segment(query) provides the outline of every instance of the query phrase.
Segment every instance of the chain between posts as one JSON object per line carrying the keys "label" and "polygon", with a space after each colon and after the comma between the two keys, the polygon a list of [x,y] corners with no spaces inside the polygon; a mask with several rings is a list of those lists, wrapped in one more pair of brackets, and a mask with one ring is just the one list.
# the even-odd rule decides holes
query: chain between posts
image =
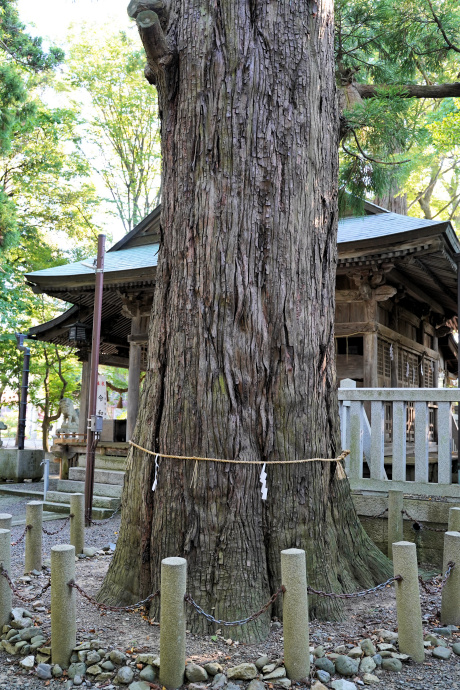
{"label": "chain between posts", "polygon": [[26,525],[24,530],[20,537],[14,542],[11,542],[11,546],[16,546],[20,544],[24,539],[27,533],[31,528],[32,530],[32,525],[28,524],[30,525]]}
{"label": "chain between posts", "polygon": [[121,507],[121,502],[120,504],[114,512],[107,518],[103,521],[95,521],[91,519],[90,521],[89,521],[91,525],[99,526],[103,526],[107,521],[111,519],[120,511]]}
{"label": "chain between posts", "polygon": [[131,605],[125,607],[105,605],[104,603],[98,602],[90,595],[81,588],[74,580],[70,580],[67,584],[68,586],[76,589],[87,601],[101,610],[108,611],[118,612],[120,611],[131,612],[150,603],[154,598],[160,595],[160,590],[155,591],[155,592],[147,597],[143,600]]}
{"label": "chain between posts", "polygon": [[424,530],[441,533],[445,533],[446,531],[445,529],[439,528],[435,528],[429,527],[420,523],[419,521],[414,518],[404,509],[400,512],[404,515],[410,520],[414,523],[414,524],[413,528],[417,530]]}
{"label": "chain between posts", "polygon": [[375,519],[383,516],[384,514],[388,512],[388,507],[386,508],[378,514],[372,516],[368,516],[372,519]]}
{"label": "chain between posts", "polygon": [[28,604],[38,599],[50,588],[51,584],[50,578],[47,583],[43,586],[39,592],[35,594],[32,598],[27,598],[22,595],[14,584],[9,575],[7,570],[0,566],[0,576],[3,576],[6,580],[10,588],[15,596],[23,602]]}
{"label": "chain between posts", "polygon": [[64,518],[64,524],[54,532],[51,532],[42,527],[42,531],[47,535],[49,536],[53,536],[59,533],[67,526],[67,522],[72,518],[75,517],[74,514],[70,514],[68,517]]}
{"label": "chain between posts", "polygon": [[184,600],[188,603],[192,605],[199,614],[204,616],[209,622],[224,626],[234,626],[246,624],[256,619],[266,612],[270,606],[274,603],[280,594],[285,593],[286,589],[282,584],[275,593],[270,598],[266,604],[259,610],[246,618],[239,620],[230,622],[217,619],[210,614],[206,613],[194,600],[189,594],[184,595]]}
{"label": "chain between posts", "polygon": [[366,595],[374,593],[388,586],[394,582],[398,582],[403,580],[402,575],[398,575],[388,579],[388,580],[383,583],[379,584],[372,588],[365,590],[353,593],[327,593],[320,590],[316,590],[309,586],[307,586],[307,590],[309,594],[314,594],[321,597],[348,599],[366,596]]}
{"label": "chain between posts", "polygon": [[422,587],[426,593],[431,595],[438,594],[444,587],[455,565],[454,561],[448,561],[447,568],[445,574],[439,585],[439,590],[435,591],[431,590],[427,585],[433,585],[431,586],[438,584],[434,580],[434,578],[428,581],[424,581],[420,575],[419,578],[419,582]]}

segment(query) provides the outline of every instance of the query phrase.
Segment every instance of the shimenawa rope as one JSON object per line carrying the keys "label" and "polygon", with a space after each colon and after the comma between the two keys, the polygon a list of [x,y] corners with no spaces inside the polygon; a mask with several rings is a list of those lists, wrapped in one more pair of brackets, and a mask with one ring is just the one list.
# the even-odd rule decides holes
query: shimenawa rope
{"label": "shimenawa rope", "polygon": [[181,456],[161,453],[149,450],[131,441],[128,441],[131,445],[148,454],[161,458],[183,460],[202,461],[237,464],[262,464],[270,465],[279,464],[291,464],[315,462],[341,462],[350,454],[350,450],[345,450],[336,458],[315,458],[295,460],[276,460],[272,461],[258,460],[232,460],[216,458],[210,458],[190,456]]}

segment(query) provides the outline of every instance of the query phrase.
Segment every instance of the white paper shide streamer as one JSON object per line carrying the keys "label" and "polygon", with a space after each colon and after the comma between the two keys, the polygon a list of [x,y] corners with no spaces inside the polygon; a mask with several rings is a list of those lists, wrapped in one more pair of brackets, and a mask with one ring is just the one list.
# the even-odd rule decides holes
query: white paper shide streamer
{"label": "white paper shide streamer", "polygon": [[266,468],[266,464],[264,463],[262,467],[261,473],[260,476],[261,490],[262,500],[266,501],[267,497],[268,490],[266,482],[267,477]]}
{"label": "white paper shide streamer", "polygon": [[155,459],[155,470],[154,479],[152,487],[152,492],[156,492],[155,491],[157,487],[158,481],[159,459],[158,461],[159,456],[160,455],[156,454]]}

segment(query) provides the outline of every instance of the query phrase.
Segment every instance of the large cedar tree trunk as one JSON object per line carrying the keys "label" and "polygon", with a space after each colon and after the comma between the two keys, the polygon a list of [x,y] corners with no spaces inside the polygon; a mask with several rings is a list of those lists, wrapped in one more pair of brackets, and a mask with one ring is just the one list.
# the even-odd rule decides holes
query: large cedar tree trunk
{"label": "large cedar tree trunk", "polygon": [[[149,362],[134,439],[140,446],[170,454],[265,461],[336,456],[338,449],[338,414],[334,362],[334,294],[336,257],[338,132],[333,56],[333,0],[172,0],[159,13],[160,25],[148,9],[162,3],[132,0],[130,10],[137,18],[148,59],[146,74],[159,90],[163,157],[162,240],[149,338]],[[262,502],[259,478],[261,467],[173,460],[161,460],[157,490],[153,494],[154,458],[136,449],[130,456],[123,495],[122,526],[116,552],[99,598],[106,601],[132,602],[158,588],[162,558],[182,555],[188,560],[188,590],[204,609],[221,618],[234,619],[258,609],[280,584],[280,549],[295,547],[306,548],[310,583],[335,591],[370,585],[388,574],[388,562],[367,538],[357,518],[343,469],[334,462],[267,467],[268,499]],[[341,606],[332,600],[312,601],[312,615],[339,616]],[[247,639],[264,636],[269,615],[232,635]],[[200,632],[213,629],[189,612],[192,627]]]}

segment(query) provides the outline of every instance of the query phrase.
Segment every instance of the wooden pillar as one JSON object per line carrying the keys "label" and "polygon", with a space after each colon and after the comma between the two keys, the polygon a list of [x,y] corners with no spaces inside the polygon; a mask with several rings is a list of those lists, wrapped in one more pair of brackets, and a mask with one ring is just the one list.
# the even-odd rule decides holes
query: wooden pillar
{"label": "wooden pillar", "polygon": [[80,398],[79,421],[79,428],[78,433],[86,436],[87,430],[88,409],[89,397],[90,369],[90,364],[89,359],[82,362],[82,368],[81,389]]}
{"label": "wooden pillar", "polygon": [[398,344],[395,342],[392,343],[393,349],[393,358],[391,362],[391,388],[399,388],[398,375],[398,357],[400,356]]}
{"label": "wooden pillar", "polygon": [[[134,431],[138,410],[140,386],[141,361],[142,349],[141,344],[134,342],[130,342],[129,357],[128,386],[127,411],[126,441],[131,440]],[[141,316],[134,316],[131,320],[131,336],[138,336],[142,334],[142,322],[143,320]]]}
{"label": "wooden pillar", "polygon": [[363,375],[363,388],[373,388],[378,386],[377,369],[378,352],[377,339],[378,338],[377,333],[364,333],[363,338],[364,370]]}

